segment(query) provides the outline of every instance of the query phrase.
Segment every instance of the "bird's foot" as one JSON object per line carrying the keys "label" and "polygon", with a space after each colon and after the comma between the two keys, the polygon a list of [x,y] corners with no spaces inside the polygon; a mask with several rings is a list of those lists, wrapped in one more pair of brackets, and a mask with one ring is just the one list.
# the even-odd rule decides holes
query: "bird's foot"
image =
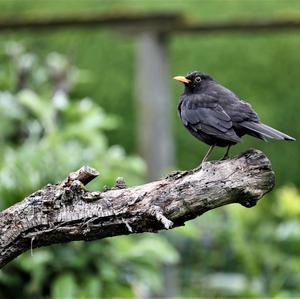
{"label": "bird's foot", "polygon": [[225,155],[218,160],[219,161],[224,161],[230,159],[230,156],[229,155]]}
{"label": "bird's foot", "polygon": [[197,167],[193,169],[193,173],[194,172],[200,171],[203,167],[203,165],[208,161],[201,161],[201,162]]}
{"label": "bird's foot", "polygon": [[194,172],[196,172],[202,169],[205,163],[209,163],[211,162],[206,160],[208,159],[203,159],[199,165],[194,169]]}
{"label": "bird's foot", "polygon": [[200,165],[193,169],[193,172],[196,172],[202,169],[202,162]]}

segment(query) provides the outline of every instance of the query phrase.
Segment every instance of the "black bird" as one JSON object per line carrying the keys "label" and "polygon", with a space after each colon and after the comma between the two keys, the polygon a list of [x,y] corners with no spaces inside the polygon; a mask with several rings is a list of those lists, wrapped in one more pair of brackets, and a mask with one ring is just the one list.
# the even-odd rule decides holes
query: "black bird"
{"label": "black bird", "polygon": [[184,76],[177,76],[173,78],[185,84],[184,91],[180,98],[178,109],[180,117],[184,125],[192,135],[210,146],[210,147],[202,162],[206,161],[215,146],[224,147],[228,147],[222,160],[228,157],[230,146],[241,142],[241,137],[246,134],[265,140],[265,137],[281,140],[295,141],[294,138],[279,131],[260,122],[258,115],[252,108],[250,104],[242,100],[231,91],[218,83],[209,75],[198,71],[194,71]]}

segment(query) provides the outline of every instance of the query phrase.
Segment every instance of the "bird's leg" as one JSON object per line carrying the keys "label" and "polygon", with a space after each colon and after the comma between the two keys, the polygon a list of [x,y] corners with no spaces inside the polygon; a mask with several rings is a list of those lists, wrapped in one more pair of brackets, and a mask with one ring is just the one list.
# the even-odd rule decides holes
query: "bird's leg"
{"label": "bird's leg", "polygon": [[212,147],[211,145],[208,151],[204,157],[201,163],[201,165],[205,162],[206,162],[213,149],[215,146],[216,145],[212,145]]}
{"label": "bird's leg", "polygon": [[231,145],[228,145],[227,149],[224,155],[220,160],[223,161],[221,160],[225,160],[229,158],[229,152]]}

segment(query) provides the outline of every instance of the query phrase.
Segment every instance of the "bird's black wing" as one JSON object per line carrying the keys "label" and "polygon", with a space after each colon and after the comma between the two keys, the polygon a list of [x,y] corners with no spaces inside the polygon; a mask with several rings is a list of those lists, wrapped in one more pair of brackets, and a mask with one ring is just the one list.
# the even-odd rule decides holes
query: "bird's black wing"
{"label": "bird's black wing", "polygon": [[239,124],[246,121],[257,122],[259,122],[259,118],[256,112],[255,112],[250,104],[246,102],[241,100],[238,100],[229,106],[227,110],[233,122]]}
{"label": "bird's black wing", "polygon": [[233,128],[238,135],[241,136],[245,134],[249,134],[262,139],[266,136],[259,131],[253,127],[260,125],[260,121],[258,116],[249,103],[241,100],[232,91],[221,85],[215,82],[207,89],[206,94],[213,95],[216,99],[219,105],[224,109],[231,119],[232,121]]}
{"label": "bird's black wing", "polygon": [[231,119],[233,123],[233,126],[242,122],[246,121],[259,122],[259,118],[257,114],[253,109],[250,104],[244,101],[239,99],[239,97],[235,95],[232,91],[221,85],[215,82],[213,82],[206,91],[206,95],[211,97],[215,99],[220,106],[224,109]]}
{"label": "bird's black wing", "polygon": [[250,135],[257,137],[261,139],[265,139],[265,137],[272,138],[280,140],[295,140],[294,138],[277,130],[262,123],[261,123],[257,114],[253,109],[249,103],[240,100],[226,110],[230,116],[232,120],[234,128],[239,131],[243,131]]}
{"label": "bird's black wing", "polygon": [[183,95],[180,102],[178,107],[180,116],[185,126],[189,127],[196,132],[199,131],[220,139],[230,141],[236,143],[240,142],[241,140],[236,134],[233,128],[232,120],[229,116],[224,110],[218,103],[216,99],[212,96],[208,95],[194,94],[196,95],[188,95],[190,96]]}

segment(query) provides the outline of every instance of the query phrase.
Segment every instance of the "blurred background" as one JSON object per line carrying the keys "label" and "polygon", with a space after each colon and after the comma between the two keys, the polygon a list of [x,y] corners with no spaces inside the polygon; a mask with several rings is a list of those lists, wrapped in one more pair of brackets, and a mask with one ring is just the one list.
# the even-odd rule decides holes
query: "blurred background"
{"label": "blurred background", "polygon": [[[86,163],[101,172],[101,177],[89,185],[89,189],[101,190],[105,185],[112,186],[117,176],[123,176],[129,186],[156,179],[172,170],[197,167],[208,147],[195,139],[183,128],[177,114],[177,103],[183,88],[171,78],[195,70],[204,71],[251,103],[265,123],[299,139],[300,79],[300,2],[291,0],[212,0],[208,1],[178,0],[155,1],[139,0],[106,1],[86,0],[0,0],[0,209],[4,209],[46,184],[57,182]],[[236,205],[219,208],[187,223],[184,227],[161,233],[124,236],[89,242],[76,242],[37,249],[23,254],[0,271],[0,298],[49,298],[53,299],[74,298],[242,298],[283,298],[300,297],[300,208],[299,143],[270,141],[266,143],[247,136],[243,143],[233,148],[231,154],[237,154],[251,147],[262,150],[272,161],[277,180],[275,189],[250,210]],[[224,149],[214,151],[213,159],[220,157]]]}

